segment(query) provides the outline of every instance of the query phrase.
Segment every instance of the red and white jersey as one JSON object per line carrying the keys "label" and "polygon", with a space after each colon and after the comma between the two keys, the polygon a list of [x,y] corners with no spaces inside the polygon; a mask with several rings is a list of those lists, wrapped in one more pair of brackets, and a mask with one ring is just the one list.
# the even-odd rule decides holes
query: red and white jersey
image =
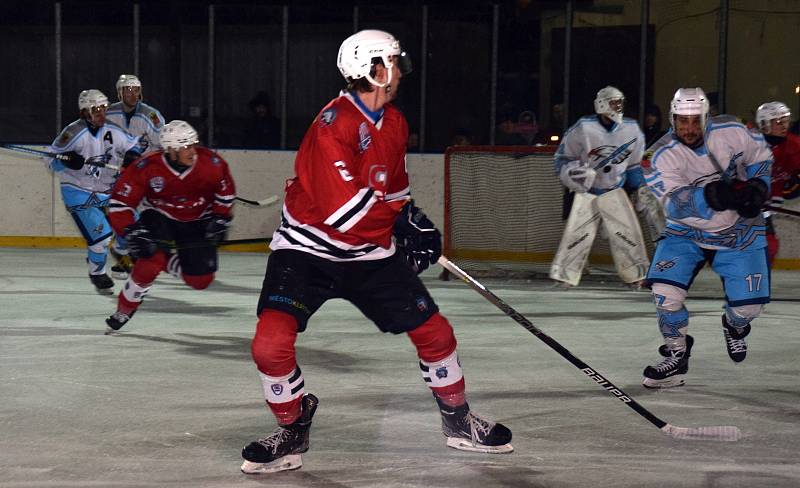
{"label": "red and white jersey", "polygon": [[270,246],[272,250],[291,249],[310,253],[333,261],[370,260],[386,258],[395,252],[392,230],[397,215],[410,196],[406,159],[408,128],[404,115],[390,103],[377,112],[370,112],[357,96],[349,92],[343,92],[323,108],[305,135],[295,161],[295,177],[288,181],[280,226],[275,232]]}
{"label": "red and white jersey", "polygon": [[774,161],[772,168],[772,173],[771,196],[774,203],[780,204],[785,199],[792,199],[800,196],[800,188],[798,184],[798,176],[800,176],[800,137],[788,132],[786,138],[778,144],[772,146]]}
{"label": "red and white jersey", "polygon": [[181,172],[168,163],[163,151],[155,152],[133,163],[123,171],[113,188],[109,204],[109,219],[116,233],[121,233],[136,220],[134,211],[141,203],[144,209],[152,208],[171,219],[186,222],[200,219],[213,213],[225,216],[230,216],[235,197],[235,185],[226,162],[217,154],[206,148],[198,147],[196,160],[194,164]]}

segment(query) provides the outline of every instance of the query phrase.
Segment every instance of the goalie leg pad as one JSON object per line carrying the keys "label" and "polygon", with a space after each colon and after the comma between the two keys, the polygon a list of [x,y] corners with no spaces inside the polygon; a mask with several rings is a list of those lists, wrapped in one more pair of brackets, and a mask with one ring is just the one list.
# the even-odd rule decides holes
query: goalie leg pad
{"label": "goalie leg pad", "polygon": [[551,266],[549,275],[551,279],[563,282],[576,287],[580,281],[582,273],[598,230],[600,214],[595,203],[596,196],[586,193],[579,193],[575,195],[572,207],[558,250]]}
{"label": "goalie leg pad", "polygon": [[645,279],[650,262],[647,256],[641,229],[635,212],[624,190],[617,188],[596,198],[597,207],[608,235],[610,247],[616,270],[621,279],[627,283],[634,283]]}

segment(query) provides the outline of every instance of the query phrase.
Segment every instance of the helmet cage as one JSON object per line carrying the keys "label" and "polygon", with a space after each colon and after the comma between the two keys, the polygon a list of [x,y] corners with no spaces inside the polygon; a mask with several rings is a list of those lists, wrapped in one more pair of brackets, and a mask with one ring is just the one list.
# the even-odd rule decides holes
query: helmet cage
{"label": "helmet cage", "polygon": [[599,115],[603,115],[611,119],[618,124],[622,123],[625,99],[623,92],[612,86],[607,86],[598,91],[594,103],[595,113]]}

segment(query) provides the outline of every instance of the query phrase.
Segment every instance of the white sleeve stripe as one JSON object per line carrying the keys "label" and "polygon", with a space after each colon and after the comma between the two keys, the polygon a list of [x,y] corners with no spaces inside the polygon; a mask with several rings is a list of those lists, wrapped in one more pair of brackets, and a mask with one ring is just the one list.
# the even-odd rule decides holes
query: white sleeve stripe
{"label": "white sleeve stripe", "polygon": [[387,201],[391,201],[403,198],[409,195],[410,195],[410,187],[407,187],[402,190],[398,192],[385,195],[385,200]]}
{"label": "white sleeve stripe", "polygon": [[341,232],[347,231],[342,226],[346,226],[349,230],[357,221],[352,221],[354,217],[358,216],[358,220],[363,216],[362,211],[365,207],[368,209],[375,203],[374,190],[371,188],[362,188],[354,196],[327,218],[324,222],[325,224],[335,228]]}

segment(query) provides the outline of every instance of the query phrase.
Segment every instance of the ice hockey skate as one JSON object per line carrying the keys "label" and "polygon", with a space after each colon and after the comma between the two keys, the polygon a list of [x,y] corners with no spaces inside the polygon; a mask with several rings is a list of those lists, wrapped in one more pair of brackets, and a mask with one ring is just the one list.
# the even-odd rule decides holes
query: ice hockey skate
{"label": "ice hockey skate", "polygon": [[95,287],[97,292],[104,295],[109,295],[113,294],[113,290],[114,284],[113,280],[106,274],[102,274],[96,275],[90,274],[89,277],[91,282]]}
{"label": "ice hockey skate", "polygon": [[129,321],[133,314],[126,314],[118,311],[116,312],[106,319],[107,328],[106,329],[105,335],[114,335]]}
{"label": "ice hockey skate", "polygon": [[244,462],[241,466],[241,472],[248,474],[263,474],[302,468],[302,459],[301,454],[309,450],[309,436],[312,419],[319,402],[313,394],[306,394],[303,398],[301,404],[302,411],[300,416],[294,423],[284,426],[280,426],[267,437],[250,443],[241,451]]}
{"label": "ice hockey skate", "polygon": [[467,403],[458,407],[451,407],[446,405],[437,398],[436,400],[442,416],[442,430],[447,439],[447,446],[457,449],[467,451],[498,454],[509,453],[513,451],[513,447],[510,443],[512,436],[511,431],[502,424],[490,421],[479,416],[471,411]]}
{"label": "ice hockey skate", "polygon": [[659,352],[664,358],[659,363],[646,367],[644,371],[643,386],[654,389],[676,387],[685,385],[685,376],[688,371],[688,360],[690,356],[690,352],[694,341],[692,336],[686,335],[686,349],[681,351],[671,350],[665,345],[659,346]]}
{"label": "ice hockey skate", "polygon": [[750,333],[751,327],[748,323],[744,328],[738,329],[730,325],[729,324],[724,314],[722,317],[723,332],[728,354],[732,361],[737,363],[741,362],[745,359],[747,352],[747,345],[744,338]]}

